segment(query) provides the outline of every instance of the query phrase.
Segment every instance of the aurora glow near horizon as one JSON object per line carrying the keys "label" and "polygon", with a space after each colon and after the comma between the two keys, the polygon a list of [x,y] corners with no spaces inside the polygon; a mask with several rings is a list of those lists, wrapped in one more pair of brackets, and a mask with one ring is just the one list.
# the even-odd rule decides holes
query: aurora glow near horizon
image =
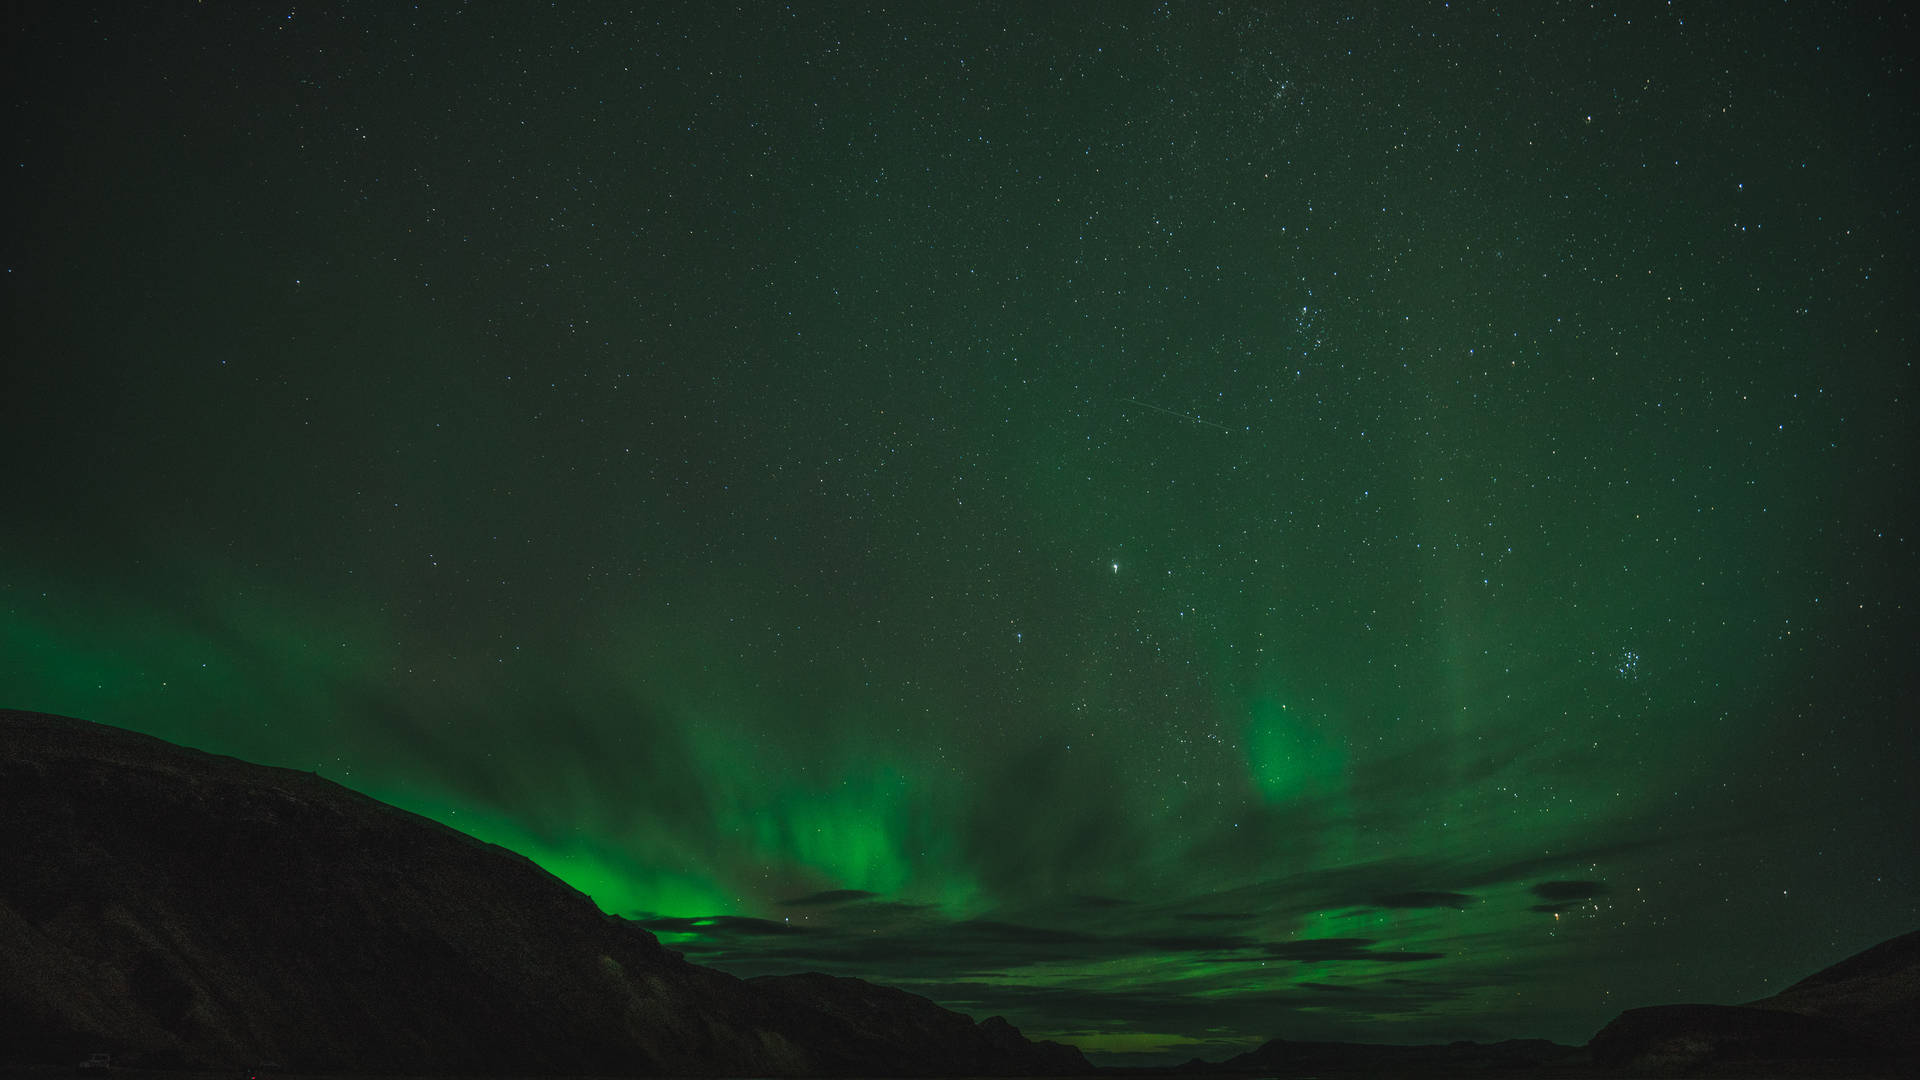
{"label": "aurora glow near horizon", "polygon": [[865,10],[528,14],[430,4],[82,13],[60,4],[16,36],[6,507],[0,527],[0,705],[82,716],[256,761],[305,768],[519,851],[695,959],[739,974],[816,969],[892,983],[1117,1062],[1226,1056],[1273,1036],[1401,1042],[1539,1036],[1580,1043],[1624,1007],[1747,1000],[1920,923],[1915,794],[1913,99],[1909,16],[1844,5],[1388,5],[1128,5],[927,15]]}

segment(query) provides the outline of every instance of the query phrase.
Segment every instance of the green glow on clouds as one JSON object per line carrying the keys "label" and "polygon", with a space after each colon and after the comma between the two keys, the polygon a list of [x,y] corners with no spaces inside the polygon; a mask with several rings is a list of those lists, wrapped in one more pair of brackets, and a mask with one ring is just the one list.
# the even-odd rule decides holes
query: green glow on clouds
{"label": "green glow on clouds", "polygon": [[[23,80],[11,379],[0,401],[8,505],[0,520],[0,705],[80,716],[332,779],[517,851],[701,961],[744,975],[809,967],[884,981],[1131,1061],[1225,1056],[1265,1037],[1423,1041],[1539,1035],[1580,1042],[1621,1009],[1662,1000],[1746,1001],[1916,923],[1913,686],[1913,230],[1901,191],[1915,164],[1874,21],[1817,5],[1623,22],[1583,8],[1483,17],[1438,6],[1395,22],[1170,5],[1140,17],[934,11],[764,25],[739,12],[639,30],[563,16],[342,13],[367,55],[337,82],[314,19],[214,23],[167,9],[51,35],[41,77]],[[512,68],[529,91],[473,101],[473,73]],[[205,132],[249,130],[246,154]],[[685,44],[668,71],[653,40]]]}

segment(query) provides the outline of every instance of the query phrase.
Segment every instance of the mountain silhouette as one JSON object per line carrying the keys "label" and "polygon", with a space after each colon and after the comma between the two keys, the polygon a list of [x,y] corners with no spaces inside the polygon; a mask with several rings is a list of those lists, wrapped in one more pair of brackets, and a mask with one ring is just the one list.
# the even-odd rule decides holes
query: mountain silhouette
{"label": "mountain silhouette", "polygon": [[[212,1070],[269,1061],[303,1072],[498,1075],[1061,1076],[1094,1072],[1076,1048],[1026,1039],[1001,1017],[976,1021],[900,989],[816,973],[740,979],[687,961],[636,923],[602,913],[592,901],[521,856],[304,772],[260,766],[73,718],[0,709],[0,1069],[72,1064],[101,1051],[123,1064]],[[1748,1005],[1674,1004],[1628,1010],[1606,1025],[1583,1050],[1538,1040],[1413,1046],[1275,1040],[1223,1063],[1192,1062],[1177,1072],[1276,1075],[1920,1075],[1920,931],[1884,942]]]}
{"label": "mountain silhouette", "polygon": [[974,1020],[904,991],[815,974],[743,980],[687,962],[638,925],[601,912],[592,901],[521,856],[301,771],[264,767],[78,719],[0,710],[0,1068],[75,1063],[93,1052],[112,1052],[116,1062],[163,1068],[240,1068],[267,1060],[302,1072],[631,1075],[1060,1075],[1092,1071],[1075,1048],[1027,1040],[1002,1019]]}
{"label": "mountain silhouette", "polygon": [[1747,1075],[1809,1075],[1816,1062],[1835,1070],[1818,1075],[1920,1075],[1920,930],[1881,943],[1806,978],[1771,997],[1740,1006],[1677,1004],[1627,1010],[1596,1034],[1588,1046],[1594,1063],[1603,1067],[1651,1073],[1711,1071],[1726,1067]]}
{"label": "mountain silhouette", "polygon": [[1410,1045],[1297,1041],[1276,1038],[1251,1051],[1214,1065],[1208,1071],[1286,1076],[1310,1076],[1329,1073],[1374,1076],[1424,1076],[1468,1074],[1525,1075],[1535,1071],[1584,1063],[1580,1049],[1543,1040],[1525,1039],[1486,1044],[1462,1041],[1448,1044]]}

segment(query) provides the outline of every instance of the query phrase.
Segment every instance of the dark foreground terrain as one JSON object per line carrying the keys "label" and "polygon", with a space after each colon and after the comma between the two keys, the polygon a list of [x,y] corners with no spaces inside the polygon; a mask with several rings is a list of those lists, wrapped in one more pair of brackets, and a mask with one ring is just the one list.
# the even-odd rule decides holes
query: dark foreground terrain
{"label": "dark foreground terrain", "polygon": [[998,1017],[980,1023],[901,990],[815,974],[743,980],[686,962],[637,925],[602,913],[590,900],[522,857],[303,772],[257,766],[102,725],[32,713],[0,712],[0,1070],[77,1063],[94,1051],[112,1051],[117,1065],[240,1071],[268,1061],[304,1073],[548,1075],[1065,1075],[1092,1071],[1075,1048],[1028,1040]]}
{"label": "dark foreground terrain", "polygon": [[1774,996],[1741,1006],[1679,1004],[1627,1010],[1601,1030],[1588,1045],[1595,1064],[1610,1069],[1657,1074],[1766,1075],[1920,1075],[1920,931],[1889,940],[1797,982]]}
{"label": "dark foreground terrain", "polygon": [[1305,1077],[1542,1076],[1920,1076],[1920,932],[1888,941],[1747,1006],[1673,1005],[1627,1010],[1580,1049],[1534,1040],[1418,1047],[1274,1040],[1243,1056],[1168,1070],[1094,1070],[1075,1048],[1028,1040],[1001,1018],[976,1021],[901,990],[817,974],[738,979],[687,961],[520,856],[302,772],[262,767],[105,726],[40,714],[0,710],[0,1075],[69,1075],[91,1052],[113,1053],[111,1076],[250,1075],[269,1062],[280,1076],[1060,1076],[1076,1074]]}

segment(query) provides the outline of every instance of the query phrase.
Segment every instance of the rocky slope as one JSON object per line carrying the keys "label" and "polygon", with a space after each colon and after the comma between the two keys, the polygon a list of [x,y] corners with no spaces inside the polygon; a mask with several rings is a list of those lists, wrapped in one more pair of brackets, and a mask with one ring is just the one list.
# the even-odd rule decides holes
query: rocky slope
{"label": "rocky slope", "polygon": [[1920,1075],[1920,931],[1882,943],[1803,980],[1772,997],[1741,1006],[1678,1004],[1627,1010],[1596,1034],[1588,1046],[1595,1065],[1644,1073],[1709,1072],[1728,1067],[1744,1075],[1795,1075],[1815,1069],[1815,1063],[1856,1075]]}
{"label": "rocky slope", "polygon": [[642,928],[610,915],[524,858],[308,774],[210,755],[118,729],[42,714],[0,711],[0,1064],[73,1063],[93,1050],[158,1067],[228,1067],[270,1061],[307,1072],[656,1075],[1059,1075],[1091,1070],[1075,1049],[1027,1040],[998,1018],[980,1023],[903,992],[851,980],[793,976],[745,981],[685,962]]}
{"label": "rocky slope", "polygon": [[1771,997],[1752,1003],[1752,1007],[1786,1011],[1835,1022],[1866,1046],[1894,1055],[1920,1058],[1920,930],[1884,942],[1806,978]]}

